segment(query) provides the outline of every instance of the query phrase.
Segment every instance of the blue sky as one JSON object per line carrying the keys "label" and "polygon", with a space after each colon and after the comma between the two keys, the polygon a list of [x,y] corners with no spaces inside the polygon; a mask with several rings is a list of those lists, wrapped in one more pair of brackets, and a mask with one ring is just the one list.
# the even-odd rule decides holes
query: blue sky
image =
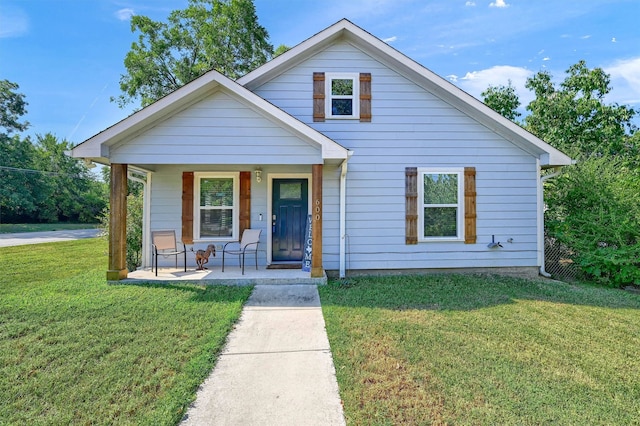
{"label": "blue sky", "polygon": [[[640,1],[635,0],[254,0],[259,21],[267,30],[272,44],[293,46],[343,18],[347,18],[408,56],[477,97],[490,85],[506,84],[510,78],[524,104],[531,100],[531,94],[523,87],[526,78],[543,69],[551,72],[557,80],[563,79],[567,68],[583,58],[589,67],[601,67],[611,74],[613,90],[608,100],[640,109]],[[123,59],[138,35],[131,33],[129,19],[132,14],[144,15],[156,20],[164,20],[172,10],[185,8],[188,0],[1,0],[0,5],[0,78],[17,83],[29,104],[26,119],[32,124],[26,135],[50,133],[76,143],[83,141],[130,114],[132,109],[122,110],[108,99],[120,93],[119,80],[124,71]]]}

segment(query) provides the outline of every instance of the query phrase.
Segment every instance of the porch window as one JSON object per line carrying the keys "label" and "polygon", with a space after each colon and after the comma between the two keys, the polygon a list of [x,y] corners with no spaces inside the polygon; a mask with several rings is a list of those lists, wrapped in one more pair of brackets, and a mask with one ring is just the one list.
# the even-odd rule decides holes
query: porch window
{"label": "porch window", "polygon": [[238,231],[239,213],[238,209],[239,201],[239,183],[238,174],[196,174],[195,185],[196,201],[196,209],[195,222],[196,239],[221,239],[225,240],[238,238]]}
{"label": "porch window", "polygon": [[359,112],[359,74],[355,73],[327,73],[325,83],[326,104],[327,118],[336,118],[357,119],[360,117]]}
{"label": "porch window", "polygon": [[463,239],[464,223],[464,169],[428,169],[418,169],[419,182],[418,189],[419,196],[418,203],[418,219],[419,239],[423,241],[458,241]]}

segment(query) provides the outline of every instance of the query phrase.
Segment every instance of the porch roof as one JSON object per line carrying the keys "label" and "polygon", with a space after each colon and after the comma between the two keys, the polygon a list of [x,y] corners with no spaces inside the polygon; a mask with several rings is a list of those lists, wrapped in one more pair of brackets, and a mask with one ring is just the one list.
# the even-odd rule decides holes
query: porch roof
{"label": "porch roof", "polygon": [[107,165],[111,163],[110,148],[116,146],[122,146],[158,123],[169,118],[211,95],[221,91],[238,100],[256,113],[265,117],[310,145],[320,147],[323,161],[340,161],[346,159],[348,155],[348,150],[336,142],[265,100],[239,84],[216,71],[212,70],[193,81],[81,143],[72,149],[72,157],[81,158]]}

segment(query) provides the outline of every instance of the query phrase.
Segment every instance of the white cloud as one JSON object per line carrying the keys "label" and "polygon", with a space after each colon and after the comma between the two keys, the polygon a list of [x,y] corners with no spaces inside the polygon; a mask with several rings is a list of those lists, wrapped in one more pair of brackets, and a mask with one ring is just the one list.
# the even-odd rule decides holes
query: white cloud
{"label": "white cloud", "polygon": [[469,7],[473,7],[477,5],[476,4],[474,1],[467,1],[465,4],[465,6]]}
{"label": "white cloud", "polygon": [[391,36],[393,37],[389,37],[382,40],[386,43],[391,43],[396,41],[397,40],[397,36]]}
{"label": "white cloud", "polygon": [[509,6],[510,5],[506,3],[505,0],[497,0],[494,2],[490,3],[490,7],[504,8]]}
{"label": "white cloud", "polygon": [[126,21],[131,19],[131,17],[135,15],[135,13],[133,9],[129,8],[124,8],[115,12],[115,14],[116,18],[122,21]]}
{"label": "white cloud", "polygon": [[18,37],[26,34],[29,30],[29,21],[25,12],[21,9],[8,6],[0,6],[0,39],[3,38]]}
{"label": "white cloud", "polygon": [[583,39],[587,39],[591,38],[591,35],[585,35],[579,38]]}
{"label": "white cloud", "polygon": [[450,76],[446,76],[461,88],[478,99],[482,98],[481,93],[486,90],[489,86],[507,86],[511,80],[511,85],[515,88],[523,108],[533,99],[533,95],[525,86],[527,78],[533,76],[533,72],[524,68],[504,65],[502,66],[496,66],[483,70],[468,72],[464,77],[453,80]]}
{"label": "white cloud", "polygon": [[615,37],[614,36],[611,40],[612,43],[616,43],[617,41]]}
{"label": "white cloud", "polygon": [[609,67],[603,67],[604,71],[611,76],[611,85],[612,89],[608,96],[608,100],[621,104],[638,106],[640,103],[640,57],[631,59],[618,61]]}
{"label": "white cloud", "polygon": [[546,61],[548,61],[552,58],[548,57],[545,57],[541,60]]}

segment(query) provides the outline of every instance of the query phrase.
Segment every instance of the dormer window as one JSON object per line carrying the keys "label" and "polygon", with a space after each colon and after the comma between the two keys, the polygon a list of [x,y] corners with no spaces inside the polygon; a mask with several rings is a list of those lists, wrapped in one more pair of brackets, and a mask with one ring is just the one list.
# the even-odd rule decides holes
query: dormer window
{"label": "dormer window", "polygon": [[362,122],[371,122],[371,73],[335,73],[313,72],[313,122],[322,122],[326,119],[343,119],[358,120]]}
{"label": "dormer window", "polygon": [[359,74],[355,73],[327,73],[325,83],[325,94],[327,118],[350,119],[359,119]]}

